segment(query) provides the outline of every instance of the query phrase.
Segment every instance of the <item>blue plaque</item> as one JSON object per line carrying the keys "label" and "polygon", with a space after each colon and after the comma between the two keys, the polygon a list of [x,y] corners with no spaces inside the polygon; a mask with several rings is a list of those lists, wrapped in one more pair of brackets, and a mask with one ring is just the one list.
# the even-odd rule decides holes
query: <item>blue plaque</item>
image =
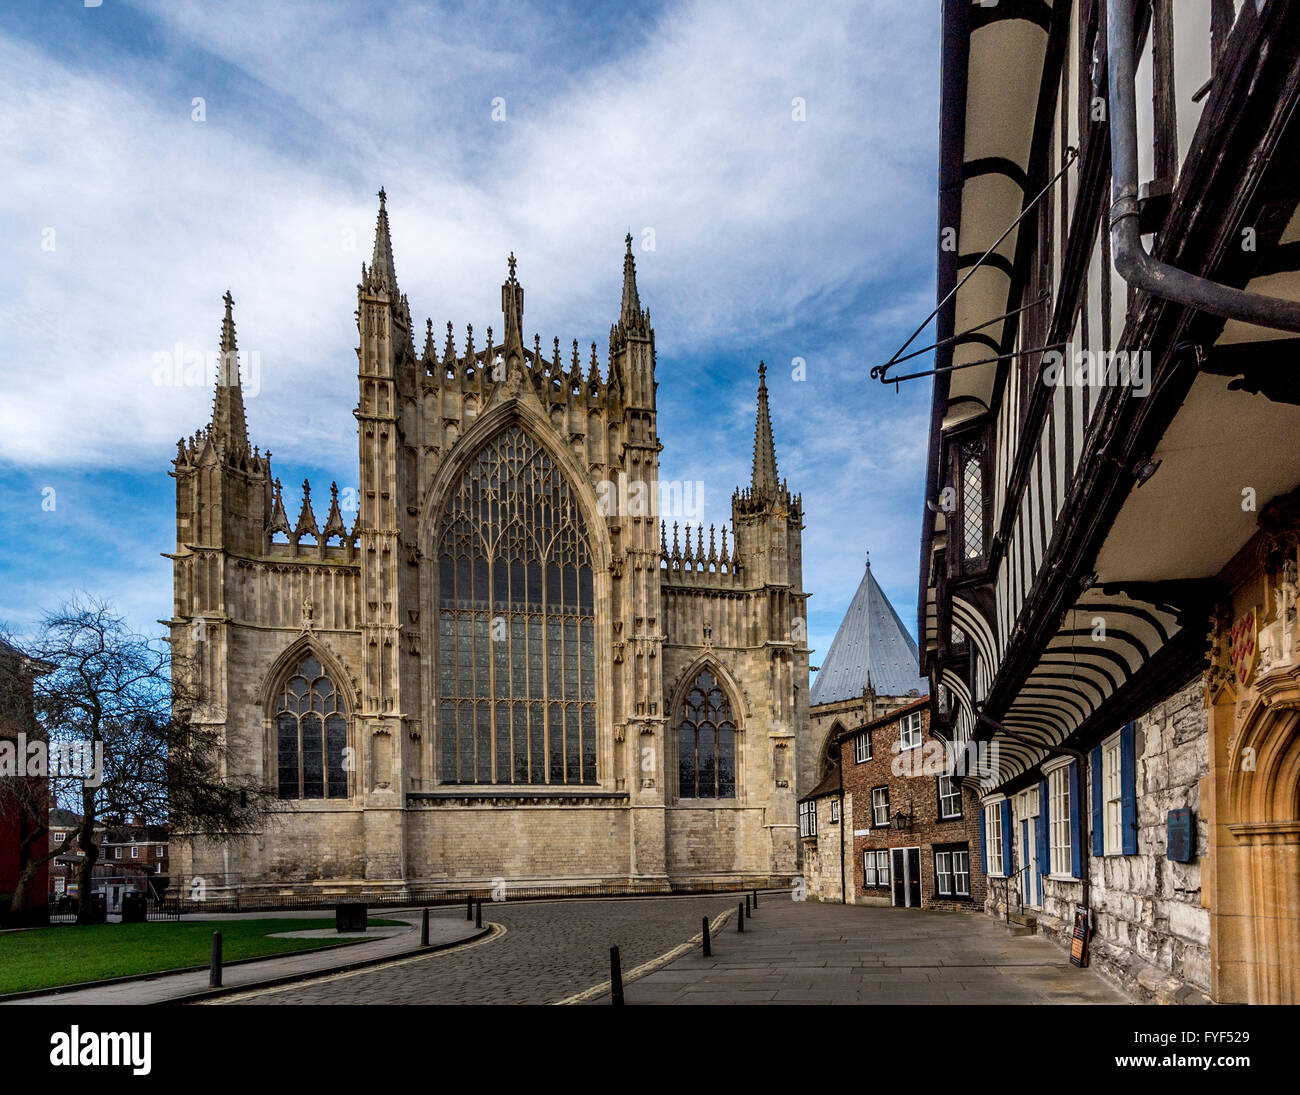
{"label": "blue plaque", "polygon": [[1196,857],[1196,836],[1195,815],[1191,809],[1170,810],[1167,817],[1167,860],[1188,863]]}

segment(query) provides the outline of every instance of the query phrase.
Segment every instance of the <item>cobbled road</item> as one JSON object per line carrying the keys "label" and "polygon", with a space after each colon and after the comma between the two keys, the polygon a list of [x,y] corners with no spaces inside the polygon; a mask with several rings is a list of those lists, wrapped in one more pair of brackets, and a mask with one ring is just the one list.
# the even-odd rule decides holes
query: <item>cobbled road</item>
{"label": "cobbled road", "polygon": [[[678,897],[553,901],[483,905],[484,924],[495,923],[507,928],[504,936],[385,968],[333,975],[276,989],[256,990],[223,998],[213,1003],[262,1004],[551,1004],[609,980],[609,947],[618,943],[624,972],[675,948],[701,930],[701,918],[736,909],[737,897]],[[773,894],[763,896],[764,905],[789,898]],[[463,911],[438,911],[433,916],[464,916]]]}

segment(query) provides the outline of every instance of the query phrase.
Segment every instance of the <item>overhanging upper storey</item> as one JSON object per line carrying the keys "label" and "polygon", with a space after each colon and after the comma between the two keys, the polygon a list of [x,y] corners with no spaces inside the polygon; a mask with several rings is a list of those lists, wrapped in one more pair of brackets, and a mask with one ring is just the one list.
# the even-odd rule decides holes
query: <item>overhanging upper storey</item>
{"label": "overhanging upper storey", "polygon": [[[1032,770],[1051,745],[1084,742],[1190,680],[1202,663],[1206,620],[1220,592],[1216,580],[1256,534],[1259,511],[1300,484],[1300,394],[1293,334],[1192,306],[1156,283],[1131,286],[1118,226],[1134,210],[1151,260],[1214,284],[1300,301],[1300,122],[1300,5],[1206,0],[1111,2],[1132,23],[1139,199],[1118,201],[1111,226],[1113,136],[1129,139],[1111,108],[1106,2],[1098,0],[982,4],[977,0],[947,0],[944,6],[941,141],[933,395],[918,602],[922,671],[931,678],[938,720],[962,736],[978,734],[975,708],[1044,746],[1039,750],[1008,742],[990,785],[1001,786]],[[883,380],[898,379],[913,363],[886,367]]]}

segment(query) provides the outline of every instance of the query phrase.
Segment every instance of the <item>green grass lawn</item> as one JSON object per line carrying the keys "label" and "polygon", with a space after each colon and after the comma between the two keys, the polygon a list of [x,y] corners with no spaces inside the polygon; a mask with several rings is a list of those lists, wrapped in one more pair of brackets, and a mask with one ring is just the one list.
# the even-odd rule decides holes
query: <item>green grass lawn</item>
{"label": "green grass lawn", "polygon": [[[338,942],[333,939],[297,939],[269,938],[270,934],[332,927],[331,919],[269,919],[128,924],[62,925],[0,934],[0,995],[75,983],[153,973],[209,963],[213,931],[222,931],[224,962],[320,948]],[[369,919],[370,927],[398,925],[400,921]]]}

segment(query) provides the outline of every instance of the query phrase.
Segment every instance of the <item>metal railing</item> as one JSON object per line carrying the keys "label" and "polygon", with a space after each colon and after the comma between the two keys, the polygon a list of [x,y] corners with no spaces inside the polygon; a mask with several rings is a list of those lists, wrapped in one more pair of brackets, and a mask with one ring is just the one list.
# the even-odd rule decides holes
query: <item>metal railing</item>
{"label": "metal railing", "polygon": [[1027,863],[1012,875],[1004,876],[1004,921],[1010,924],[1010,895],[1012,886],[1014,882],[1017,902],[1017,914],[1022,916],[1025,907],[1024,900],[1024,888],[1020,883],[1021,876],[1026,875],[1034,864]]}

